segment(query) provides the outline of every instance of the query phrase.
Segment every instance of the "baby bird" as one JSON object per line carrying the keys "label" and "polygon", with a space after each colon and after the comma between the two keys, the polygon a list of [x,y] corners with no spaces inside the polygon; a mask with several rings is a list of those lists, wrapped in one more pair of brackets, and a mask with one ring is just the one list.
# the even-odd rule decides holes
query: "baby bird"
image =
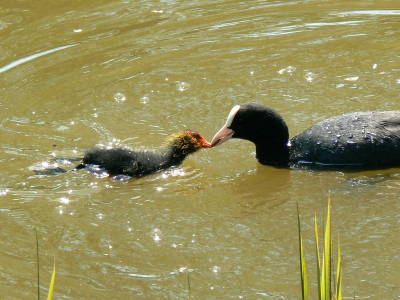
{"label": "baby bird", "polygon": [[[123,148],[113,148],[109,149],[94,147],[88,150],[85,154],[82,160],[73,170],[95,167],[105,171],[109,176],[124,175],[132,177],[141,177],[161,170],[180,165],[188,155],[192,154],[203,148],[210,148],[211,144],[198,132],[190,130],[186,130],[173,135],[167,140],[166,146],[161,151],[143,150],[131,150]],[[36,171],[37,175],[49,175],[48,170]],[[67,171],[60,168],[55,168],[56,173],[62,173]]]}

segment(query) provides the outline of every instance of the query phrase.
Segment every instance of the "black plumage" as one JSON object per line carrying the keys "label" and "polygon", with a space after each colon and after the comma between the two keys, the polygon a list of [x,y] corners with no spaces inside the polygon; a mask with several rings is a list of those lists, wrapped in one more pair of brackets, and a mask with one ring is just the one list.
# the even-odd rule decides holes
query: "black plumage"
{"label": "black plumage", "polygon": [[217,146],[231,138],[237,138],[252,141],[256,147],[256,156],[259,162],[266,165],[289,166],[312,166],[360,167],[367,168],[400,166],[400,111],[373,111],[349,113],[325,120],[313,126],[289,140],[289,130],[284,120],[275,110],[259,104],[249,104],[241,106],[235,106],[232,110],[224,127],[216,134],[211,142],[212,146]]}
{"label": "black plumage", "polygon": [[[186,130],[170,137],[163,149],[159,151],[151,150],[135,150],[124,148],[106,148],[94,147],[86,151],[81,163],[76,166],[73,170],[86,169],[98,169],[98,172],[104,172],[110,176],[123,175],[134,177],[140,177],[146,175],[175,166],[179,166],[187,156],[203,148],[210,148],[210,144],[202,135],[195,131],[190,130]],[[36,173],[40,175],[49,175],[53,173],[63,173],[65,170],[58,168],[37,171]]]}

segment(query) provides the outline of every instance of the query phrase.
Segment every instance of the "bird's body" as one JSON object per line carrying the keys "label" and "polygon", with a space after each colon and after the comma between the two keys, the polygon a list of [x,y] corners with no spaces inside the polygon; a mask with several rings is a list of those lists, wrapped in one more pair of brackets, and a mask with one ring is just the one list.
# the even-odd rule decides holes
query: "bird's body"
{"label": "bird's body", "polygon": [[122,148],[113,148],[109,149],[95,147],[88,150],[79,165],[74,168],[77,169],[86,168],[95,166],[106,172],[108,174],[112,176],[117,175],[125,175],[135,177],[139,177],[153,173],[163,169],[165,169],[174,165],[177,166],[181,163],[167,163],[169,157],[165,157],[161,154],[153,151],[138,151]]}
{"label": "bird's body", "polygon": [[295,162],[299,161],[324,164],[329,165],[392,166],[400,165],[400,112],[392,111],[373,111],[369,112],[359,112],[346,114],[328,119],[315,125],[291,139],[290,142],[290,161]]}
{"label": "bird's body", "polygon": [[[192,154],[203,148],[210,148],[211,146],[203,136],[196,132],[191,130],[185,130],[170,137],[163,149],[159,151],[151,150],[133,150],[125,148],[106,148],[94,147],[86,151],[82,161],[72,170],[87,169],[95,169],[104,174],[112,176],[119,175],[124,175],[132,177],[141,177],[161,170],[180,165],[188,155]],[[37,171],[35,172],[40,175],[49,175],[67,172],[59,167]]]}
{"label": "bird's body", "polygon": [[210,145],[198,132],[187,130],[170,137],[165,147],[161,151],[147,150],[133,150],[122,148],[103,148],[95,147],[87,151],[79,165],[75,169],[85,168],[88,166],[97,166],[112,176],[117,175],[125,175],[133,177],[140,177],[146,175],[175,166],[179,166],[187,156],[203,148],[209,148]]}
{"label": "bird's body", "polygon": [[256,156],[259,162],[266,165],[287,166],[305,166],[310,167],[314,166],[361,167],[368,168],[400,166],[400,111],[377,111],[349,113],[328,119],[313,126],[289,140],[289,133],[288,128],[284,120],[275,110],[259,104],[249,104],[241,106],[235,106],[232,110],[224,127],[216,134],[211,142],[212,146],[219,145],[231,138],[245,139],[253,142],[256,146]]}

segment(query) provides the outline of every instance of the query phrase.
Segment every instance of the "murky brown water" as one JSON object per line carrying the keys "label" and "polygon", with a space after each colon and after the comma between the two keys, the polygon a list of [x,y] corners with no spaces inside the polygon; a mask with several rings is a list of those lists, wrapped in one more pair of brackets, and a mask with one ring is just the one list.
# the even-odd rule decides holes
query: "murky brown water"
{"label": "murky brown water", "polygon": [[[80,156],[86,148],[98,143],[118,142],[131,147],[158,147],[166,136],[186,128],[198,130],[210,139],[223,123],[231,107],[236,104],[258,102],[271,106],[284,115],[293,136],[320,120],[346,112],[374,109],[400,110],[400,9],[398,1],[204,1],[200,3],[187,1],[62,1],[38,5],[35,1],[3,1],[0,5],[0,207],[0,294],[2,299],[31,299],[37,297],[35,225],[38,229],[40,248],[42,297],[47,293],[53,261],[57,267],[55,299],[188,299],[187,275],[189,271],[193,299],[300,299],[296,206],[299,201],[310,267],[311,293],[315,297],[313,218],[315,210],[322,220],[322,204],[331,194],[334,234],[340,234],[343,268],[343,293],[347,298],[366,299],[394,299],[400,297],[400,200],[400,169],[354,173],[283,170],[259,165],[254,158],[254,145],[243,141],[232,141],[218,148],[203,151],[186,160],[178,171],[120,182],[98,177],[83,171],[39,178],[31,171],[45,162],[52,164],[54,156]],[[127,100],[115,101],[115,93],[122,93]]]}

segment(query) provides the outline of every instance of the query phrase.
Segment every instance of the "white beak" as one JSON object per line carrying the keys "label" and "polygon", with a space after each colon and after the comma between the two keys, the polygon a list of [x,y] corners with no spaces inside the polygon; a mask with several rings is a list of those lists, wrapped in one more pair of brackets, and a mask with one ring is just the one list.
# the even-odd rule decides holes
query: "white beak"
{"label": "white beak", "polygon": [[211,142],[211,147],[217,146],[222,144],[229,140],[229,139],[233,136],[234,132],[233,130],[229,128],[232,124],[233,120],[240,108],[240,105],[235,105],[232,109],[229,114],[227,120],[225,124],[216,134],[213,138]]}
{"label": "white beak", "polygon": [[213,138],[211,142],[211,147],[217,146],[222,144],[229,140],[232,136],[234,133],[234,131],[224,126],[219,130]]}

